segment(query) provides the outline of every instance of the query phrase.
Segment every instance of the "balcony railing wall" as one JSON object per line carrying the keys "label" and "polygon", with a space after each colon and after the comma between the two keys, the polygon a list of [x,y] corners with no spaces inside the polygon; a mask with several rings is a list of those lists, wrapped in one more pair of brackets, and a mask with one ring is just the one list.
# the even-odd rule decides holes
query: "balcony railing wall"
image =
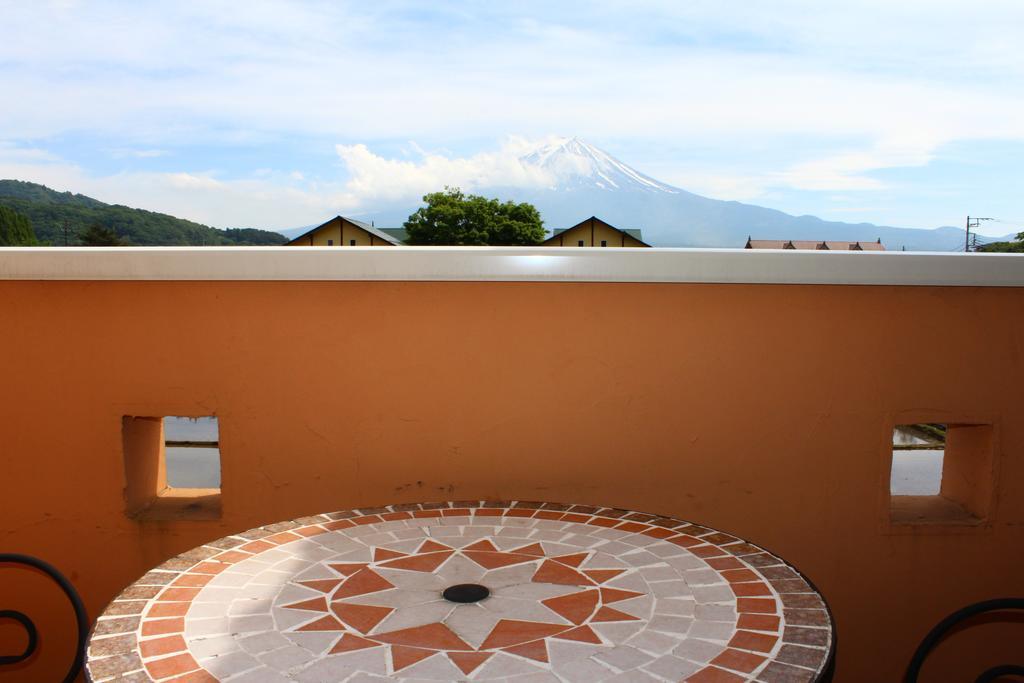
{"label": "balcony railing wall", "polygon": [[[765,546],[800,568],[826,596],[838,621],[838,682],[898,680],[919,641],[939,619],[970,602],[1023,593],[1024,487],[1024,259],[893,255],[767,254],[657,251],[616,263],[614,253],[556,256],[523,250],[443,251],[446,266],[417,266],[403,249],[366,260],[299,249],[234,251],[0,251],[0,551],[32,554],[57,566],[81,592],[91,616],[144,571],[204,541],[266,523],[337,509],[445,499],[512,499],[596,503],[669,514],[709,525]],[[987,517],[974,524],[893,524],[888,493],[893,423],[992,424],[991,491]],[[126,515],[124,416],[214,415],[218,418],[222,481],[219,519],[150,520]],[[31,614],[43,636],[34,659],[0,673],[11,682],[58,679],[72,658],[75,622],[59,590],[29,570],[2,567],[0,607]],[[955,634],[931,656],[922,680],[960,681],[1019,652],[1022,624],[989,622]]]}

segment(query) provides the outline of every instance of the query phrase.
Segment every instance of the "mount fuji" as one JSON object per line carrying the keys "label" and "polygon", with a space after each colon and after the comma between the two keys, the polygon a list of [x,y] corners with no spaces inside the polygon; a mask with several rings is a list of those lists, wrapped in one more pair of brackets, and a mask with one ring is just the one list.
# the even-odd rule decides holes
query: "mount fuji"
{"label": "mount fuji", "polygon": [[[911,229],[862,223],[856,224],[828,221],[812,216],[794,216],[777,210],[739,202],[712,199],[663,183],[640,172],[580,138],[556,138],[517,157],[525,176],[541,179],[530,187],[482,186],[463,188],[470,193],[519,202],[530,202],[540,210],[546,229],[567,228],[593,215],[621,228],[640,228],[647,243],[662,247],[743,247],[749,235],[759,239],[881,241],[889,250],[950,251],[963,247],[964,233],[962,228]],[[417,207],[404,204],[354,216],[384,227],[399,227]]]}

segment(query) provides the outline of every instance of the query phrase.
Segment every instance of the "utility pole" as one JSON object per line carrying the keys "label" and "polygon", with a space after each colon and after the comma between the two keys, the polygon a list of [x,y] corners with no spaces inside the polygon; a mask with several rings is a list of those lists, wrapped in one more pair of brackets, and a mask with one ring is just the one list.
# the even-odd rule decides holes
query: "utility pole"
{"label": "utility pole", "polygon": [[[966,221],[965,242],[965,253],[970,252],[972,248],[971,235],[971,227],[975,228],[979,227],[981,221],[987,221],[994,220],[993,218],[979,217],[972,218],[968,216]],[[976,247],[976,233],[973,245]]]}

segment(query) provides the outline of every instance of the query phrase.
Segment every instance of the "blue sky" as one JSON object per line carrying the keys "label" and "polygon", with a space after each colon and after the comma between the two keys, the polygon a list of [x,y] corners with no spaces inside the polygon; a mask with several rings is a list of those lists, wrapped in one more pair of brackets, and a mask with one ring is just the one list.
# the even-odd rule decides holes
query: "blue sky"
{"label": "blue sky", "polygon": [[307,225],[339,212],[363,213],[412,198],[430,183],[516,182],[510,165],[522,150],[551,135],[580,136],[650,176],[698,193],[832,219],[914,227],[961,224],[966,213],[1007,220],[982,227],[991,235],[1024,229],[1024,169],[1024,4],[1016,0],[807,2],[792,0],[653,2],[261,2],[1,2],[6,36],[0,47],[0,177],[14,177],[226,227],[284,228]]}

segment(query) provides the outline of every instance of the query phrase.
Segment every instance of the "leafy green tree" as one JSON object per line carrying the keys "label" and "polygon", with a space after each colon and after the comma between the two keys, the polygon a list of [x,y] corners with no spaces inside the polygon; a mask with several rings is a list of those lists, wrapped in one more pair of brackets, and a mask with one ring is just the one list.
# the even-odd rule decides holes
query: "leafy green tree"
{"label": "leafy green tree", "polygon": [[118,235],[115,231],[99,223],[91,223],[85,231],[80,236],[80,241],[83,246],[123,246],[125,243]]}
{"label": "leafy green tree", "polygon": [[467,195],[457,188],[446,187],[445,191],[427,194],[422,198],[426,205],[411,215],[403,225],[408,234],[407,243],[411,245],[530,245],[537,244],[543,240],[545,232],[539,212],[532,204],[504,202],[475,195]]}
{"label": "leafy green tree", "polygon": [[28,218],[5,206],[0,206],[0,246],[33,246],[38,244],[32,224]]}

